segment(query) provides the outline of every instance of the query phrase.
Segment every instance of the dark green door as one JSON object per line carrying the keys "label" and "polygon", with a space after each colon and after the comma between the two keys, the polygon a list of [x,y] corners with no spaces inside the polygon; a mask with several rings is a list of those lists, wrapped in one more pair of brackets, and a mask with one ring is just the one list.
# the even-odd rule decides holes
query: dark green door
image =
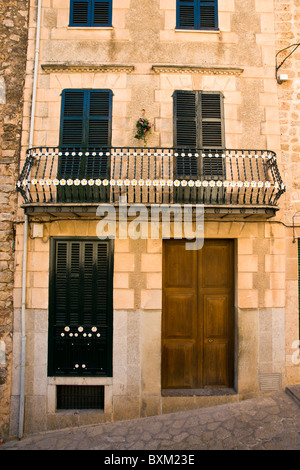
{"label": "dark green door", "polygon": [[113,241],[101,241],[93,239],[70,239],[58,238],[52,240],[51,248],[52,252],[50,275],[49,335],[49,376],[67,375],[80,376],[112,376],[112,328],[113,252]]}

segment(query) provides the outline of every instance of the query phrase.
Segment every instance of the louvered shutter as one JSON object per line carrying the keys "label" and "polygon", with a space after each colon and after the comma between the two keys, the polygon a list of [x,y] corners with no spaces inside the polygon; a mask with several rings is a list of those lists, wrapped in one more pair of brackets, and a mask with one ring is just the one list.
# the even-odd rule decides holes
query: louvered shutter
{"label": "louvered shutter", "polygon": [[195,12],[196,5],[194,0],[179,0],[177,6],[177,26],[178,28],[189,29],[194,29],[195,25],[196,11]]}
{"label": "louvered shutter", "polygon": [[59,157],[58,174],[58,178],[62,177],[66,179],[71,177],[76,178],[80,177],[81,169],[81,160],[77,153],[82,148],[82,144],[84,140],[85,126],[85,95],[84,91],[73,91],[64,90],[62,97],[62,105],[60,129],[60,149],[66,152],[68,151],[72,154],[74,151],[76,155],[63,155]]}
{"label": "louvered shutter", "polygon": [[176,176],[181,176],[187,178],[191,178],[198,175],[198,159],[192,156],[190,157],[182,156],[182,153],[193,153],[197,147],[197,131],[198,125],[197,106],[198,98],[196,92],[177,91],[174,95],[174,114],[175,126],[174,130],[175,134],[175,146],[177,149],[178,156],[176,158]]}
{"label": "louvered shutter", "polygon": [[[176,91],[174,94],[174,146],[178,151],[179,156],[176,159],[176,171],[178,176],[194,178],[201,174],[207,177],[213,177],[222,178],[223,172],[222,159],[214,157],[206,158],[197,158],[193,156],[188,157],[185,155],[195,153],[195,149],[202,149],[214,154],[219,152],[224,146],[224,125],[222,99],[221,93],[210,93],[198,91]],[[182,152],[185,156],[181,157]]]}
{"label": "louvered shutter", "polygon": [[[60,148],[64,153],[59,159],[58,178],[88,178],[105,178],[109,177],[110,171],[110,159],[106,154],[111,142],[111,123],[112,93],[110,90],[64,90],[62,96],[61,126],[60,135]],[[59,199],[64,200],[67,196],[71,201],[71,192],[74,201],[75,194],[73,190],[58,188]],[[81,195],[81,201],[83,197],[90,199],[94,197],[86,192],[85,196]],[[92,155],[96,150],[97,156]],[[98,156],[101,150],[102,155]],[[85,155],[87,151],[90,155]],[[83,155],[79,156],[80,151]],[[65,154],[67,151],[69,155]]]}
{"label": "louvered shutter", "polygon": [[87,115],[88,126],[87,147],[91,149],[96,148],[104,148],[109,146],[110,140],[110,99],[111,93],[108,91],[89,91],[88,98],[89,108],[87,112],[88,116]]}
{"label": "louvered shutter", "polygon": [[102,241],[62,240],[55,239],[52,244],[53,254],[53,261],[51,279],[50,302],[49,341],[49,375],[70,375],[111,376],[112,314],[112,247],[111,242]]}
{"label": "louvered shutter", "polygon": [[111,24],[111,10],[112,4],[111,0],[94,0],[93,3],[93,9],[92,16],[93,26],[110,26]]}
{"label": "louvered shutter", "polygon": [[196,96],[195,92],[176,91],[175,96],[175,111],[174,115],[176,122],[176,147],[189,148],[195,149],[197,146],[197,129],[196,102]]}
{"label": "louvered shutter", "polygon": [[200,1],[199,9],[200,7],[199,16],[199,29],[216,29],[218,25],[218,19],[217,21],[218,16],[217,13],[218,7],[217,2],[218,1],[215,0],[211,1]]}
{"label": "louvered shutter", "polygon": [[84,149],[105,148],[110,147],[111,133],[111,97],[112,95],[110,90],[63,90],[60,143],[60,147],[72,149]]}
{"label": "louvered shutter", "polygon": [[70,25],[73,26],[111,26],[112,10],[112,0],[71,0],[70,9]]}
{"label": "louvered shutter", "polygon": [[90,9],[91,7],[90,0],[71,0],[70,7],[70,25],[73,26],[88,26],[90,22]]}
{"label": "louvered shutter", "polygon": [[221,97],[220,93],[216,94],[203,93],[201,96],[201,108],[202,130],[202,148],[208,148],[215,149],[223,147],[222,138],[223,135],[222,130],[222,124]]}
{"label": "louvered shutter", "polygon": [[60,146],[64,148],[76,148],[80,149],[84,140],[84,136],[85,114],[84,110],[85,106],[85,91],[70,91],[66,90],[63,94],[62,108],[61,125]]}
{"label": "louvered shutter", "polygon": [[209,30],[218,28],[218,4],[217,0],[177,0],[177,28],[188,29],[198,29],[200,30],[205,29]]}
{"label": "louvered shutter", "polygon": [[224,172],[222,158],[213,156],[217,153],[221,153],[219,149],[224,148],[224,138],[222,108],[222,95],[219,93],[201,93],[201,134],[202,148],[207,150],[212,156],[203,158],[203,172],[204,178],[222,179]]}
{"label": "louvered shutter", "polygon": [[86,157],[85,164],[85,170],[84,174],[85,178],[107,178],[110,172],[109,165],[110,161],[108,156],[106,154],[107,149],[110,145],[111,141],[111,90],[102,90],[100,91],[89,91],[89,107],[87,111],[88,116],[87,135],[87,147],[91,150],[101,150],[103,155],[99,156],[97,151],[97,156],[90,155]]}

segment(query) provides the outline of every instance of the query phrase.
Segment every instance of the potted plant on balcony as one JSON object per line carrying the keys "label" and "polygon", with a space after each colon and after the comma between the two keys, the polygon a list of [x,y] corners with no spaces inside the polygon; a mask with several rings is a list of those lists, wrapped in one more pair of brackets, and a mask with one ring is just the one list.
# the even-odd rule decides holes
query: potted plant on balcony
{"label": "potted plant on balcony", "polygon": [[135,138],[144,141],[144,147],[146,147],[147,143],[147,136],[151,134],[151,130],[153,125],[149,120],[144,117],[145,110],[143,110],[143,116],[138,119],[136,123],[136,133]]}

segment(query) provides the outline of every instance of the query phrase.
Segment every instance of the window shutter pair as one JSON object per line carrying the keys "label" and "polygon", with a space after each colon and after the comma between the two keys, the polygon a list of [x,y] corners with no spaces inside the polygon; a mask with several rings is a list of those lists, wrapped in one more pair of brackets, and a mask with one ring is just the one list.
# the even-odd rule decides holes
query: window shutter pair
{"label": "window shutter pair", "polygon": [[[174,147],[186,154],[193,153],[198,149],[202,149],[206,153],[218,151],[224,148],[224,129],[223,106],[223,95],[220,93],[197,91],[176,91],[174,94]],[[221,178],[224,172],[222,166],[221,160],[214,157],[209,158],[189,157],[182,157],[179,155],[176,161],[176,177],[195,178],[201,177],[208,178]]]}
{"label": "window shutter pair", "polygon": [[[111,144],[112,106],[112,90],[71,90],[63,90],[62,97],[60,132],[60,141],[59,146],[63,155],[59,155],[57,179],[97,179],[110,178],[110,156],[106,153]],[[109,197],[109,193],[102,188],[64,187],[58,186],[57,191],[57,202],[63,202],[104,201]]]}
{"label": "window shutter pair", "polygon": [[71,0],[70,7],[70,26],[94,26],[96,27],[111,26],[112,22],[112,0]]}
{"label": "window shutter pair", "polygon": [[174,131],[175,143],[175,147],[194,149],[208,148],[213,149],[221,148],[224,146],[223,137],[223,97],[221,93],[217,93],[196,91],[176,91],[174,95],[174,117],[175,127]]}
{"label": "window shutter pair", "polygon": [[66,149],[66,148],[75,149],[95,149],[110,146],[111,134],[111,108],[112,94],[110,90],[64,90],[62,97],[61,128],[60,137],[60,147]]}
{"label": "window shutter pair", "polygon": [[52,241],[52,255],[50,295],[49,346],[49,375],[90,375],[111,376],[112,360],[111,356],[112,342],[112,245],[110,241],[65,240],[57,239]]}
{"label": "window shutter pair", "polygon": [[177,0],[177,28],[188,29],[194,29],[205,30],[218,29],[218,0]]}

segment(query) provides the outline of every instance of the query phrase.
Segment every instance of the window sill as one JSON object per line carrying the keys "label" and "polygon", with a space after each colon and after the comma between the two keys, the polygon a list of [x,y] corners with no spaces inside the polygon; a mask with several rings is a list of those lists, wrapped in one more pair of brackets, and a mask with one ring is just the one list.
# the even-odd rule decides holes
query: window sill
{"label": "window sill", "polygon": [[218,29],[207,30],[201,29],[198,30],[194,29],[181,29],[175,28],[174,32],[185,33],[201,33],[218,34],[222,32]]}
{"label": "window sill", "polygon": [[67,29],[70,30],[110,30],[114,29],[113,26],[68,26]]}

